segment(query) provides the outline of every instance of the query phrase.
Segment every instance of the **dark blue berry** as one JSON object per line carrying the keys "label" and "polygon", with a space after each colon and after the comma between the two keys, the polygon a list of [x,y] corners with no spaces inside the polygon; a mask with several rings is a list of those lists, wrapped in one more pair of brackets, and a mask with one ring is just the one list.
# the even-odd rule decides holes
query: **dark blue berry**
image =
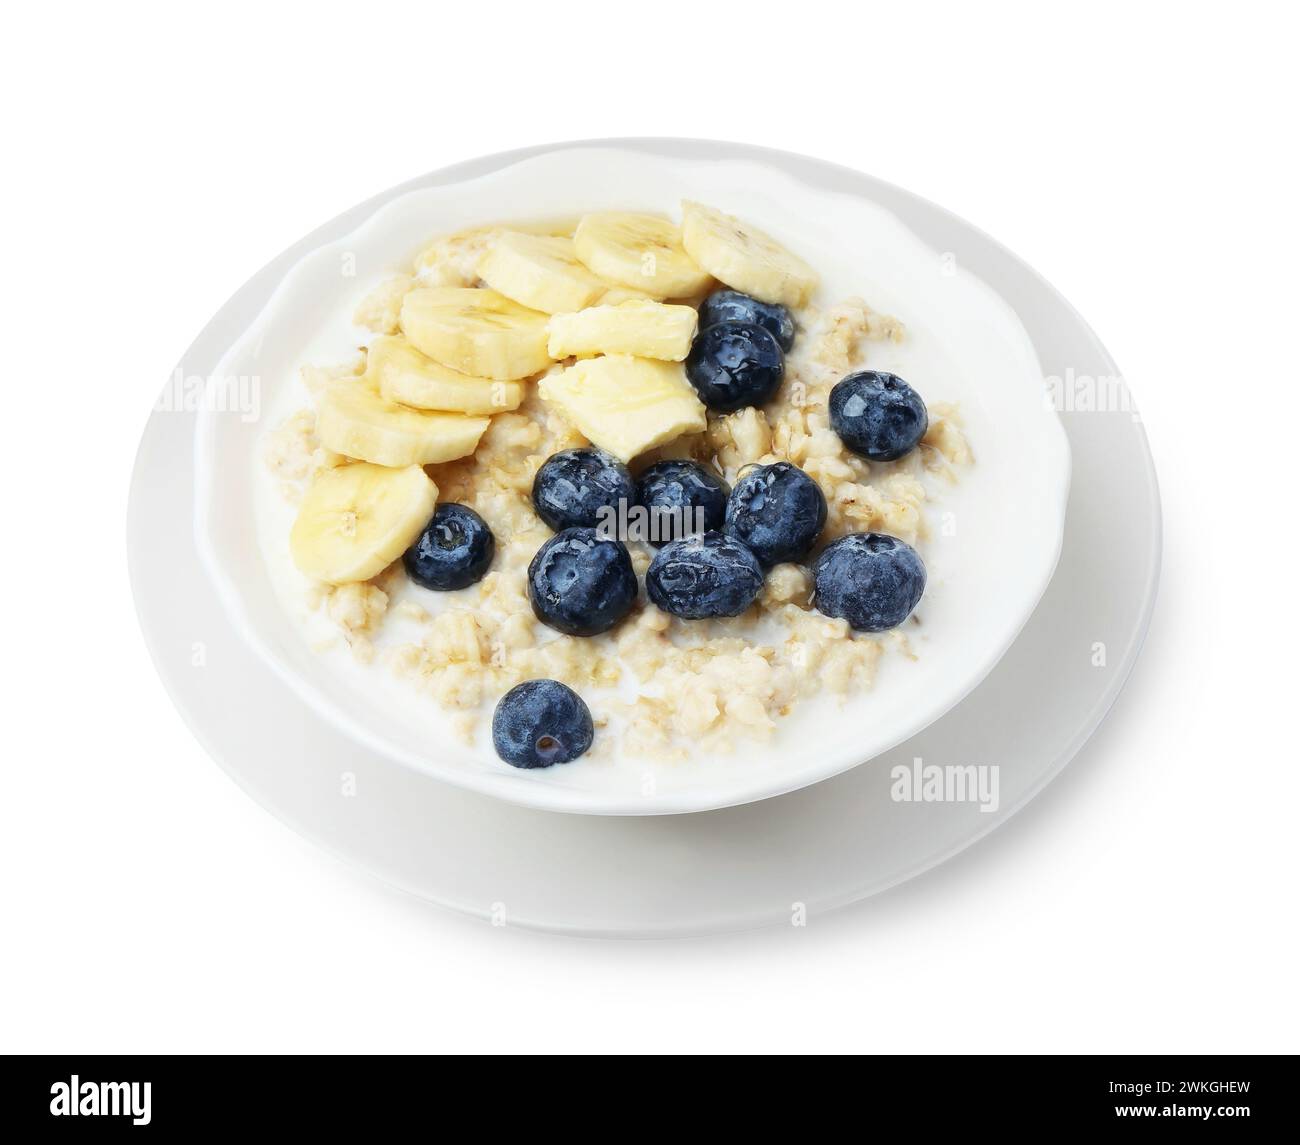
{"label": "dark blue berry", "polygon": [[594,447],[561,451],[549,457],[537,471],[532,489],[532,498],[537,514],[552,528],[558,530],[574,527],[595,527],[602,523],[601,509],[613,509],[616,513],[621,501],[628,507],[635,505],[635,483],[626,466],[613,456]]}
{"label": "dark blue berry", "polygon": [[425,588],[437,591],[447,591],[465,588],[481,579],[491,565],[495,550],[494,536],[483,518],[471,508],[454,502],[438,505],[434,515],[417,540],[403,555],[403,564],[410,579]]}
{"label": "dark blue berry", "polygon": [[726,482],[705,466],[689,460],[664,460],[652,465],[641,474],[637,482],[637,499],[650,515],[649,542],[656,545],[700,532],[721,529],[730,490]]}
{"label": "dark blue berry", "polygon": [[645,575],[648,598],[662,610],[687,619],[737,616],[751,605],[763,586],[764,572],[758,560],[744,544],[720,532],[713,531],[669,543],[657,553]]}
{"label": "dark blue berry", "polygon": [[823,614],[846,619],[854,630],[873,632],[885,631],[902,623],[919,602],[926,586],[926,570],[920,557],[912,547],[896,537],[877,533],[859,533],[841,537],[826,547],[814,565],[815,605]]}
{"label": "dark blue berry", "polygon": [[789,310],[780,304],[767,303],[737,291],[723,289],[714,292],[705,299],[700,308],[698,325],[703,329],[721,322],[746,322],[755,323],[770,331],[783,351],[789,352],[793,345],[795,336],[795,325]]}
{"label": "dark blue berry", "polygon": [[492,732],[494,747],[502,760],[518,768],[541,768],[572,761],[586,752],[591,746],[594,735],[593,721],[587,705],[572,689],[553,679],[539,679],[522,683],[509,690],[498,702],[493,715]]}
{"label": "dark blue berry", "polygon": [[545,541],[528,567],[528,593],[535,615],[546,625],[569,635],[590,636],[609,630],[632,609],[637,595],[637,581],[628,550],[623,542],[591,528],[567,528]]}
{"label": "dark blue berry", "polygon": [[819,486],[799,468],[788,462],[778,462],[771,465],[751,468],[736,484],[729,499],[726,513],[725,532],[745,544],[765,567],[802,558],[814,545],[827,519],[826,500]]}
{"label": "dark blue berry", "polygon": [[707,408],[719,411],[732,411],[748,406],[758,406],[770,399],[781,383],[784,371],[784,356],[776,338],[762,326],[751,322],[724,322],[704,328],[696,337],[686,361],[687,376]]}
{"label": "dark blue berry", "polygon": [[850,450],[872,461],[893,461],[909,453],[921,440],[928,428],[928,412],[920,396],[902,379],[890,373],[877,371],[861,371],[846,376],[832,388],[829,400],[830,424]]}

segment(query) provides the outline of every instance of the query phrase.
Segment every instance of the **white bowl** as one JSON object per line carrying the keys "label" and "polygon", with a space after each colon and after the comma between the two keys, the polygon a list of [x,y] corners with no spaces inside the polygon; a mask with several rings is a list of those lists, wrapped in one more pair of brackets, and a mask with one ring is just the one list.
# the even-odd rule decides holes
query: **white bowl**
{"label": "white bowl", "polygon": [[[258,318],[225,355],[214,377],[251,379],[255,404],[205,403],[197,424],[195,529],[199,551],[232,621],[248,644],[319,714],[353,739],[432,777],[532,807],[598,814],[650,814],[698,811],[774,796],[831,776],[877,756],[942,716],[980,682],[1015,639],[1052,577],[1061,546],[1070,473],[1069,445],[1046,393],[1033,345],[1013,311],[990,287],[961,269],[959,253],[935,251],[867,197],[815,188],[757,160],[677,160],[634,149],[569,145],[470,179],[417,189],[388,203],[344,239],[319,247],[293,267]],[[801,704],[767,744],[740,745],[734,756],[699,758],[674,765],[586,760],[538,771],[518,771],[499,762],[486,744],[470,748],[453,735],[447,714],[386,671],[312,648],[304,629],[287,554],[288,507],[268,505],[270,482],[261,459],[266,429],[304,401],[296,370],[306,361],[333,361],[358,343],[348,317],[359,298],[385,274],[402,267],[428,238],[472,225],[519,219],[572,216],[592,209],[648,209],[676,213],[681,198],[695,198],[727,209],[782,238],[823,273],[821,304],[856,295],[905,321],[909,334],[905,350],[872,349],[871,364],[909,376],[928,402],[958,401],[977,461],[932,511],[935,537],[924,551],[931,580],[910,637],[918,658],[885,655],[874,688],[841,704],[821,697]]]}

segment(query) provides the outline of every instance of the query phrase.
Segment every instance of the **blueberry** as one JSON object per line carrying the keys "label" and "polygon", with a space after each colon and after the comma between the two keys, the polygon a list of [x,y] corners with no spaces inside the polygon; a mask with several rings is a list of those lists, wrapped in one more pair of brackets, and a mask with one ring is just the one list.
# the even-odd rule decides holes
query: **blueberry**
{"label": "blueberry", "polygon": [[733,411],[743,407],[761,405],[769,399],[780,385],[784,371],[784,357],[776,338],[762,326],[751,322],[724,322],[704,328],[696,337],[686,361],[687,376],[706,406],[717,411]]}
{"label": "blueberry", "polygon": [[469,507],[454,502],[438,505],[434,515],[417,540],[404,554],[403,563],[409,578],[426,589],[442,591],[462,589],[480,580],[492,563],[495,550],[494,536],[483,518]]}
{"label": "blueberry", "polygon": [[629,507],[635,504],[636,488],[630,472],[617,458],[596,448],[583,448],[562,451],[549,457],[538,470],[532,488],[532,498],[537,514],[552,528],[558,530],[575,527],[595,527],[602,522],[601,509],[613,508],[616,512],[621,501]]}
{"label": "blueberry", "polygon": [[896,537],[877,533],[859,533],[841,537],[826,547],[814,565],[815,605],[823,614],[846,619],[852,628],[859,631],[880,632],[901,624],[913,610],[924,592],[927,577],[923,561],[912,547]]}
{"label": "blueberry", "polygon": [[850,450],[870,460],[883,462],[895,460],[910,452],[921,440],[928,428],[928,412],[920,396],[902,379],[890,373],[877,371],[860,371],[846,376],[832,388],[829,400],[830,424]]}
{"label": "blueberry", "polygon": [[727,505],[725,531],[748,546],[765,567],[802,558],[815,543],[826,521],[827,507],[824,495],[818,485],[799,468],[788,462],[778,462],[773,465],[752,467],[736,484]]}
{"label": "blueberry", "polygon": [[721,529],[730,489],[724,480],[703,465],[689,460],[665,460],[652,465],[643,472],[637,482],[638,503],[651,515],[649,541],[656,545],[695,533]]}
{"label": "blueberry", "polygon": [[563,633],[580,636],[595,635],[611,628],[629,612],[637,596],[637,581],[628,550],[622,541],[602,534],[596,528],[566,528],[545,542],[534,557],[528,568],[528,593],[534,612],[542,622]]}
{"label": "blueberry", "polygon": [[503,695],[495,708],[492,724],[493,744],[501,760],[518,768],[541,768],[572,761],[590,749],[594,735],[593,721],[587,705],[572,689],[554,679],[537,679],[519,684]]}
{"label": "blueberry", "polygon": [[723,289],[714,292],[705,299],[700,308],[699,323],[701,329],[723,322],[744,322],[755,323],[770,331],[783,351],[789,352],[793,345],[795,336],[794,321],[787,308],[779,304],[767,303],[737,291]]}
{"label": "blueberry", "polygon": [[647,596],[662,610],[687,619],[736,616],[748,609],[763,586],[764,572],[758,560],[744,544],[720,532],[711,532],[671,542],[657,553],[646,574]]}

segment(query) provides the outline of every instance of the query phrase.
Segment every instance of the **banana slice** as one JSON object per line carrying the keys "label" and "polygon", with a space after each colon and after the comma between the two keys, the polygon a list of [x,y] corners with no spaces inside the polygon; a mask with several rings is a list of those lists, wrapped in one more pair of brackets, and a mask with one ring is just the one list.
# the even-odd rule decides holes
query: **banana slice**
{"label": "banana slice", "polygon": [[650,214],[602,212],[585,215],[575,231],[573,241],[577,257],[597,275],[613,283],[642,292],[655,299],[687,297],[703,290],[709,281],[709,275],[696,264],[683,248],[681,230],[669,220]]}
{"label": "banana slice", "polygon": [[464,375],[439,364],[419,352],[400,336],[380,336],[369,345],[367,357],[367,371],[383,396],[391,401],[419,409],[445,411],[471,415],[486,415],[518,408],[524,398],[524,384],[514,381],[498,381]]}
{"label": "banana slice", "polygon": [[317,412],[317,436],[326,448],[354,459],[391,467],[434,464],[471,455],[491,420],[486,417],[471,417],[456,413],[418,411],[393,402],[379,392],[371,375],[355,381],[342,381],[328,385],[320,394]]}
{"label": "banana slice", "polygon": [[478,274],[492,289],[522,305],[551,314],[566,313],[579,310],[590,305],[606,291],[608,285],[591,272],[576,256],[573,243],[569,238],[512,232],[505,232],[496,238],[479,265]]}
{"label": "banana slice", "polygon": [[432,517],[437,500],[437,487],[418,464],[398,469],[368,464],[351,464],[322,472],[308,487],[289,538],[291,556],[298,568],[310,577],[333,585],[369,580],[393,562],[414,542]]}
{"label": "banana slice", "polygon": [[572,314],[556,315],[550,320],[548,348],[552,358],[561,359],[571,356],[584,357],[599,354],[625,354],[670,361],[682,361],[688,354],[698,321],[698,314],[693,307],[633,299],[616,305],[599,305]]}
{"label": "banana slice", "polygon": [[687,201],[683,203],[683,245],[692,258],[725,285],[766,302],[796,307],[806,304],[817,286],[819,277],[811,267],[763,232],[742,223],[733,217],[698,203]]}
{"label": "banana slice", "polygon": [[403,300],[399,323],[409,342],[418,350],[443,365],[465,374],[497,380],[517,380],[548,367],[546,315],[520,305],[493,290],[457,287],[432,287],[410,291]]}
{"label": "banana slice", "polygon": [[632,300],[649,301],[656,300],[643,291],[621,286],[614,286],[608,288],[595,303],[599,305],[617,305],[623,302]]}
{"label": "banana slice", "polygon": [[553,404],[590,441],[626,462],[639,454],[668,442],[685,433],[704,431],[707,412],[686,377],[682,365],[620,354],[584,360],[539,381],[539,393],[544,402]]}

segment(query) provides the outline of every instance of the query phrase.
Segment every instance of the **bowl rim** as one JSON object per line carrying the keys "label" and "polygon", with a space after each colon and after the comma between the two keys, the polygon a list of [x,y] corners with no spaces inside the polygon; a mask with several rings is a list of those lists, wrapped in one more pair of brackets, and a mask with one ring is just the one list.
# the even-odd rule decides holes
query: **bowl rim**
{"label": "bowl rim", "polygon": [[[733,782],[642,794],[632,803],[626,794],[543,783],[519,783],[515,776],[485,770],[480,773],[444,766],[435,757],[410,758],[410,754],[328,700],[324,693],[280,654],[254,621],[238,586],[225,568],[210,533],[215,509],[214,420],[201,410],[196,420],[194,444],[194,537],[200,560],[227,614],[244,640],[308,707],[352,739],[395,760],[427,777],[535,809],[586,814],[635,816],[702,812],[777,797],[870,762],[925,728],[961,703],[986,677],[1014,643],[1041,600],[1055,572],[1063,545],[1072,468],[1069,442],[1059,416],[1047,419],[1055,427],[1057,470],[1052,483],[1057,490],[1051,546],[1044,546],[1033,593],[1025,592],[1020,616],[999,641],[991,642],[979,662],[941,706],[922,721],[873,747],[869,755],[845,762],[839,757],[736,790]],[[935,203],[864,173],[812,157],[732,142],[662,138],[577,140],[499,153],[434,171],[375,196],[344,214],[367,211],[358,224],[332,240],[311,241],[331,227],[329,222],[302,241],[302,253],[282,277],[252,321],[228,343],[213,374],[221,377],[226,363],[273,322],[310,261],[327,252],[359,246],[368,230],[380,226],[387,211],[433,187],[452,188],[542,155],[574,149],[634,150],[664,160],[736,160],[770,165],[814,190],[839,192],[895,214],[871,196],[870,188],[885,188],[943,214],[1030,272],[1044,289],[1055,291],[1045,279],[992,237]],[[836,180],[834,188],[808,183],[806,168],[818,168]],[[1016,315],[1016,309],[990,282],[975,276]],[[692,154],[665,154],[664,148],[686,147]],[[801,170],[781,163],[796,161]]]}

